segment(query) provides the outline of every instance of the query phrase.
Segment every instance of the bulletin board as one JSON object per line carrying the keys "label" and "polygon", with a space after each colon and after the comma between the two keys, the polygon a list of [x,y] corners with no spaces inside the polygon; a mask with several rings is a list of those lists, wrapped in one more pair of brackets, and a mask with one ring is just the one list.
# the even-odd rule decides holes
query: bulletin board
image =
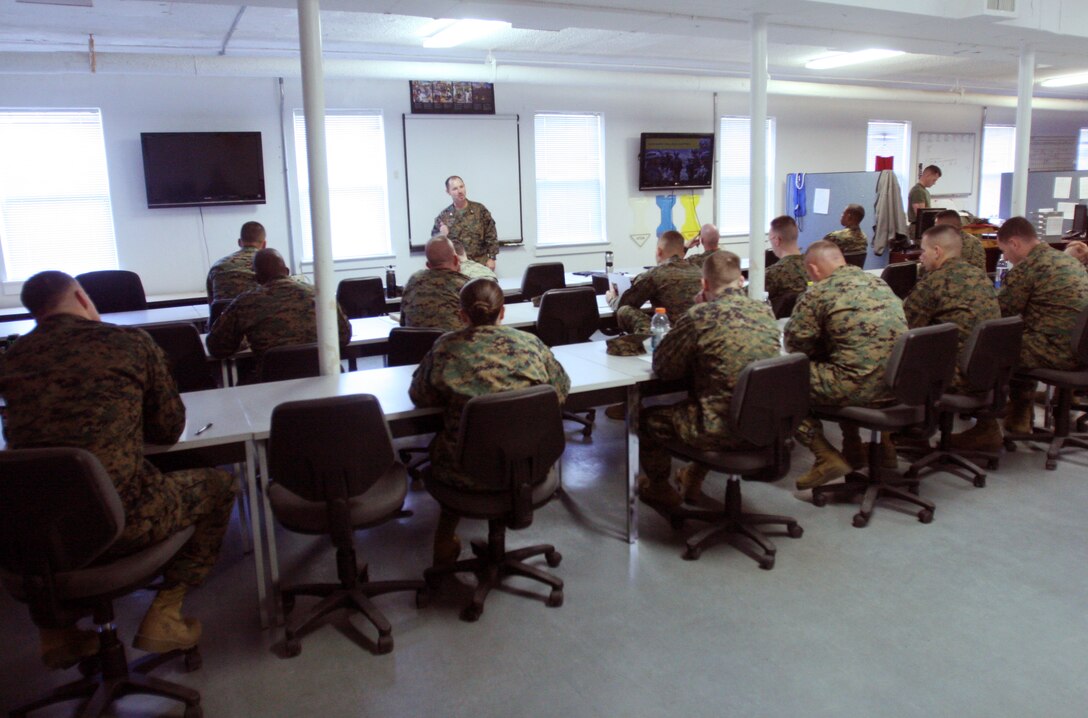
{"label": "bulletin board", "polygon": [[[1040,210],[1060,211],[1063,215],[1061,227],[1039,227],[1040,234],[1046,236],[1057,236],[1072,229],[1073,207],[1077,204],[1088,204],[1088,171],[1077,171],[1071,170],[1058,172],[1052,171],[1028,172],[1026,202],[1026,218],[1035,225]],[[1000,217],[1007,218],[1011,216],[1011,201],[1013,172],[1001,174],[1001,193],[999,211]]]}
{"label": "bulletin board", "polygon": [[[976,171],[975,153],[977,134],[971,133],[919,132],[917,162],[924,167],[932,164],[938,166],[942,172],[941,177],[931,190],[933,196],[971,195],[974,190],[974,183]],[[910,184],[915,184],[913,179]]]}
{"label": "bulletin board", "polygon": [[[798,219],[799,229],[799,247],[802,251],[812,243],[823,238],[828,233],[841,229],[840,217],[847,204],[857,203],[864,207],[866,215],[860,226],[870,240],[865,268],[878,268],[887,265],[889,254],[886,250],[882,256],[876,256],[872,249],[872,238],[874,233],[876,188],[880,172],[808,173],[804,175],[806,215]],[[796,177],[791,173],[787,178],[787,187]],[[784,206],[789,207],[788,191]]]}

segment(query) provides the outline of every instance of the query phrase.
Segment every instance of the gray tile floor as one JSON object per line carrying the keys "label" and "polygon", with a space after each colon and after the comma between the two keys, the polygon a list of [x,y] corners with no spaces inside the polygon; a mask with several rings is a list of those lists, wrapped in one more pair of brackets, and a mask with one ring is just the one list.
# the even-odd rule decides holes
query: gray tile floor
{"label": "gray tile floor", "polygon": [[[912,514],[881,506],[865,530],[851,527],[852,506],[815,507],[792,492],[793,479],[809,465],[808,453],[798,448],[790,477],[775,484],[745,483],[745,500],[757,510],[795,515],[806,531],[798,541],[781,536],[776,568],[768,573],[730,546],[711,547],[696,563],[681,560],[682,540],[695,526],[674,533],[661,517],[644,510],[639,544],[623,543],[622,425],[601,416],[591,442],[584,442],[572,424],[563,468],[567,497],[541,510],[531,528],[511,535],[511,545],[550,540],[565,556],[557,572],[566,582],[564,607],[544,607],[544,592],[525,582],[492,596],[479,623],[458,621],[459,598],[444,598],[419,611],[410,593],[377,599],[394,626],[395,652],[382,657],[369,653],[371,631],[358,619],[337,618],[304,637],[299,658],[281,658],[279,630],[260,631],[256,613],[252,559],[242,554],[237,523],[231,529],[218,568],[186,607],[205,622],[204,669],[188,675],[171,665],[158,673],[200,690],[207,716],[764,716],[986,716],[1070,718],[1088,715],[1088,570],[1088,451],[1073,455],[1048,472],[1039,453],[1022,450],[1006,457],[983,490],[944,475],[928,480],[922,491],[939,505],[932,525],[921,525]],[[414,516],[358,535],[358,544],[375,578],[414,577],[427,565],[436,506],[423,491],[408,496]],[[0,660],[0,707],[5,708],[70,678],[74,672],[46,674],[37,661],[36,635],[23,608],[5,594],[0,599],[0,628],[7,639]],[[336,577],[327,541],[278,532],[284,580]],[[140,593],[117,602],[120,627],[130,640],[150,594]],[[121,703],[116,715],[181,715],[180,707],[131,697]],[[467,521],[462,536],[484,536],[484,524]],[[725,479],[712,474],[707,490],[720,496]],[[72,704],[40,715],[71,715]]]}

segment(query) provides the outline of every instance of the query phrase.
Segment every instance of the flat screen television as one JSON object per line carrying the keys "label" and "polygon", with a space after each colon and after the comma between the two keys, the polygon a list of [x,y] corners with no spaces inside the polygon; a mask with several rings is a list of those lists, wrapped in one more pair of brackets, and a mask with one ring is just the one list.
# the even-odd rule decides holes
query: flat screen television
{"label": "flat screen television", "polygon": [[141,134],[147,204],[149,208],[250,204],[262,204],[266,202],[261,132],[164,132]]}
{"label": "flat screen television", "polygon": [[639,190],[705,189],[711,187],[714,150],[714,135],[710,133],[642,133],[639,157]]}

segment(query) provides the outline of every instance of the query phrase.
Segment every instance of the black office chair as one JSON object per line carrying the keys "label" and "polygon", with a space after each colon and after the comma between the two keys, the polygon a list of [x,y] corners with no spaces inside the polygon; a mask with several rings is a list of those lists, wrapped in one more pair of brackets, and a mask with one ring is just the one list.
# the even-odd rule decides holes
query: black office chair
{"label": "black office chair", "polygon": [[847,263],[847,264],[855,266],[859,268],[863,268],[867,257],[867,252],[856,252],[852,253],[844,253],[844,257]]}
{"label": "black office chair", "polygon": [[912,435],[925,436],[932,434],[937,422],[937,403],[954,375],[958,341],[958,327],[949,323],[909,330],[898,338],[886,367],[885,380],[897,402],[891,406],[880,408],[851,406],[843,407],[812,407],[817,419],[856,424],[872,431],[867,468],[847,475],[845,483],[821,485],[813,489],[813,505],[824,506],[831,497],[840,498],[863,494],[862,506],[853,519],[853,526],[860,528],[866,526],[872,514],[876,500],[882,497],[896,498],[922,507],[917,516],[922,523],[931,523],[935,509],[934,504],[898,487],[905,485],[916,490],[918,479],[897,475],[888,479],[882,474],[880,440],[883,431],[905,432],[909,430]]}
{"label": "black office chair", "polygon": [[[552,347],[589,341],[601,322],[595,293],[588,287],[573,287],[549,290],[542,296],[536,323],[536,334],[547,346]],[[587,438],[591,436],[594,426],[596,409],[590,408],[579,412],[563,410],[563,418],[583,425],[582,435]]]}
{"label": "black office chair", "polygon": [[766,249],[765,252],[765,268],[768,268],[777,263],[779,259],[772,249]]}
{"label": "black office chair", "polygon": [[103,270],[80,274],[75,277],[100,313],[108,313],[141,310],[147,309],[146,296],[139,275],[133,272],[124,270]]}
{"label": "black office chair", "polygon": [[380,316],[386,314],[386,303],[384,286],[381,278],[375,277],[345,279],[340,281],[337,288],[337,301],[349,319]]}
{"label": "black office chair", "polygon": [[285,627],[285,653],[295,657],[302,651],[298,635],[332,612],[344,608],[361,612],[378,630],[376,653],[383,654],[394,650],[390,623],[369,598],[391,592],[416,591],[420,601],[425,584],[421,581],[369,581],[366,563],[360,568],[354,547],[353,532],[412,515],[402,509],[407,489],[403,466],[395,461],[390,433],[378,400],[373,395],[354,395],[279,404],[272,413],[269,443],[269,472],[272,482],[267,493],[275,517],[283,527],[300,534],[329,535],[335,547],[338,583],[302,584],[282,590],[281,597],[285,617],[293,611],[297,596],[317,596],[323,599],[305,615],[289,621]]}
{"label": "black office chair", "polygon": [[395,327],[390,331],[385,362],[386,367],[405,366],[419,364],[438,338],[447,332],[440,329],[409,327]]}
{"label": "black office chair", "polygon": [[565,272],[563,263],[559,262],[529,264],[526,268],[521,283],[521,297],[523,301],[528,301],[540,296],[552,289],[565,288]]}
{"label": "black office chair", "polygon": [[796,303],[800,296],[800,293],[790,292],[786,292],[771,299],[771,305],[772,311],[776,319],[787,318],[791,316]]}
{"label": "black office chair", "polygon": [[608,277],[602,274],[593,274],[591,277],[591,285],[596,295],[604,295],[610,288]]}
{"label": "black office chair", "polygon": [[957,415],[968,415],[978,418],[999,418],[1006,404],[1009,380],[1018,361],[1022,340],[1023,320],[1018,316],[980,322],[974,329],[960,357],[961,372],[966,384],[968,394],[944,394],[938,403],[940,438],[938,448],[912,463],[905,475],[908,479],[918,477],[922,468],[934,471],[946,470],[958,476],[951,468],[960,467],[970,474],[967,478],[977,487],[985,487],[986,473],[968,457],[980,457],[986,459],[989,469],[998,469],[999,453],[953,449],[950,444],[954,420]]}
{"label": "black office chair", "polygon": [[[189,527],[160,543],[122,558],[104,561],[101,557],[122,534],[125,520],[123,508],[113,483],[94,454],[74,447],[0,451],[0,579],[16,599],[28,604],[34,623],[43,628],[65,628],[90,612],[98,629],[99,649],[94,660],[85,660],[80,667],[86,677],[55,689],[44,697],[11,710],[10,716],[21,716],[45,706],[76,699],[84,700],[79,716],[96,717],[106,712],[117,698],[133,694],[148,694],[185,702],[185,718],[199,718],[202,714],[199,693],[187,687],[143,674],[173,658],[183,655],[182,651],[153,655],[129,664],[114,621],[113,600],[147,586],[192,537],[195,528]],[[200,654],[195,648],[184,652],[190,670],[200,667]]]}
{"label": "black office chair", "polygon": [[684,559],[697,560],[706,546],[720,536],[741,535],[756,543],[763,555],[755,557],[761,568],[769,570],[775,565],[776,546],[758,529],[760,525],[783,524],[791,538],[799,538],[804,532],[793,517],[747,513],[742,508],[740,477],[764,481],[776,480],[788,473],[790,466],[790,439],[809,411],[809,360],[803,353],[751,362],[740,374],[730,403],[728,419],[731,430],[750,444],[749,448],[714,451],[699,450],[679,442],[670,443],[667,448],[674,456],[701,464],[728,476],[723,504],[720,509],[691,509],[682,507],[669,512],[674,527],[688,519],[707,521],[712,524],[688,539]]}
{"label": "black office chair", "polygon": [[881,272],[881,279],[887,283],[895,295],[904,300],[914,287],[918,278],[918,262],[896,262],[888,265]]}
{"label": "black office chair", "polygon": [[474,621],[481,615],[486,597],[508,575],[517,575],[541,582],[552,588],[545,605],[555,608],[563,604],[563,580],[523,561],[542,554],[550,567],[559,566],[562,556],[552,545],[539,545],[507,551],[505,541],[506,528],[523,529],[532,523],[533,511],[548,502],[559,490],[559,474],[552,469],[563,453],[565,442],[557,394],[552,386],[542,385],[472,398],[464,408],[455,455],[462,471],[473,477],[476,486],[470,489],[456,487],[426,477],[426,488],[445,510],[465,517],[488,520],[488,542],[472,540],[473,558],[425,570],[424,578],[430,588],[436,587],[441,576],[462,572],[474,572],[478,580],[472,601],[460,614],[463,620]]}
{"label": "black office chair", "polygon": [[1072,332],[1071,343],[1074,355],[1079,364],[1077,369],[1067,371],[1051,369],[1029,369],[1016,372],[1016,378],[1032,381],[1040,381],[1056,389],[1057,400],[1051,403],[1051,430],[1035,428],[1032,434],[1005,434],[1005,449],[1012,451],[1016,448],[1015,442],[1022,441],[1034,442],[1049,441],[1045,465],[1048,470],[1054,470],[1063,449],[1070,447],[1088,449],[1088,433],[1080,430],[1084,423],[1084,417],[1078,420],[1076,432],[1071,430],[1071,412],[1073,408],[1075,392],[1088,391],[1088,306],[1078,316]]}
{"label": "black office chair", "polygon": [[163,323],[141,326],[164,351],[169,359],[172,374],[180,392],[198,391],[217,388],[217,383],[198,331],[192,324]]}
{"label": "black office chair", "polygon": [[317,343],[304,344],[275,347],[265,352],[262,362],[259,383],[320,376],[320,364]]}

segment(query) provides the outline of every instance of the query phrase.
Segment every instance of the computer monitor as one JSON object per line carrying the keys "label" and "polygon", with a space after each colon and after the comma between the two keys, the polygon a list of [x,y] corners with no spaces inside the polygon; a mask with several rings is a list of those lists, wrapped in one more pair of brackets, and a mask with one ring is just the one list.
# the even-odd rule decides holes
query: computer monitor
{"label": "computer monitor", "polygon": [[919,241],[926,230],[934,226],[937,217],[940,213],[944,212],[946,208],[927,208],[917,210],[915,226],[916,230],[914,240]]}
{"label": "computer monitor", "polygon": [[1088,233],[1088,205],[1084,204],[1077,204],[1074,209],[1074,213],[1072,225],[1071,234],[1083,237]]}

